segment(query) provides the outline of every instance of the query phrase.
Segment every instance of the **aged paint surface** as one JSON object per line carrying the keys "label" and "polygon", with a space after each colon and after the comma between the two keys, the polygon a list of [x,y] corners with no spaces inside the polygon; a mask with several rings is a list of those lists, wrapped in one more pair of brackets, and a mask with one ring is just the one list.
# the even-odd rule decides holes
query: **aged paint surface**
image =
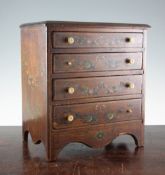
{"label": "aged paint surface", "polygon": [[[125,82],[120,82],[116,85],[106,85],[108,84],[103,81],[101,81],[94,87],[90,87],[86,85],[78,84],[78,83],[76,84],[75,82],[74,86],[65,84],[64,86],[67,87],[74,87],[75,90],[77,94],[79,94],[87,96],[98,96],[100,92],[104,92],[105,95],[109,95],[113,93],[119,92],[125,89]],[[64,92],[64,97],[69,94],[65,94]]]}
{"label": "aged paint surface", "polygon": [[101,45],[105,45],[110,46],[117,43],[125,43],[125,38],[115,37],[111,38],[111,39],[106,37],[105,35],[99,35],[99,37],[93,38],[86,37],[85,34],[84,36],[80,37],[82,36],[74,36],[75,40],[75,44],[76,43],[81,46],[88,45],[86,46],[91,45],[96,46],[96,47]]}
{"label": "aged paint surface", "polygon": [[97,138],[95,139],[100,139],[100,140],[104,138],[105,134],[103,131],[99,131],[97,132],[95,137]]}
{"label": "aged paint surface", "polygon": [[[44,76],[44,65],[42,65],[44,63],[39,63],[37,64],[41,64],[40,66],[41,70],[43,67],[43,70],[38,71],[37,67],[35,68],[33,64],[33,60],[32,62],[30,58],[29,60],[26,55],[26,54],[25,52],[22,56],[22,69],[24,72],[24,76],[26,76],[28,84],[31,88],[39,86],[41,82],[38,80],[42,79],[40,78]],[[33,69],[33,73],[32,71]],[[35,73],[34,71],[35,69]]]}
{"label": "aged paint surface", "polygon": [[[143,35],[139,33],[138,34],[132,33],[116,33],[118,34],[112,33],[103,33],[105,34],[99,33],[82,33],[84,34],[78,33],[73,33],[69,32],[64,33],[60,32],[56,33],[54,31],[54,36],[53,47],[94,47],[110,47],[115,46],[119,47],[124,46],[130,47],[133,46],[142,47],[142,43]],[[67,36],[70,36],[74,38],[74,43],[72,44],[67,44],[69,43],[65,40],[69,37]],[[129,42],[128,39],[132,38],[132,42]]]}
{"label": "aged paint surface", "polygon": [[[126,65],[124,61],[124,58],[119,60],[120,59],[113,59],[108,56],[102,55],[97,55],[97,56],[84,58],[80,57],[74,57],[74,55],[72,59],[72,56],[68,57],[69,56],[63,57],[62,58],[57,56],[56,57],[55,66],[57,70],[62,71],[60,70],[66,71],[64,70],[68,71],[73,72],[71,71],[77,70],[88,71],[92,71],[97,70],[103,67],[104,67],[104,70],[112,70],[118,68],[120,68],[121,65]],[[68,65],[68,62],[71,62],[71,65]]]}
{"label": "aged paint surface", "polygon": [[[66,115],[66,117],[70,114],[74,116],[74,120],[73,122],[78,121],[80,121],[82,123],[86,123],[95,124],[99,123],[100,119],[104,121],[105,123],[110,122],[114,119],[121,115],[121,114],[128,115],[127,110],[127,108],[123,107],[119,107],[119,108],[115,110],[112,107],[112,109],[108,106],[104,104],[96,104],[94,108],[91,108],[91,110],[86,112],[78,112],[71,108],[65,108],[62,114],[58,115],[58,113],[55,117],[56,124],[72,124],[72,122],[70,122],[67,121],[65,117]],[[133,108],[133,105],[129,103],[128,102],[127,106]]]}
{"label": "aged paint surface", "polygon": [[[25,49],[23,53],[22,51],[22,66],[23,74],[26,80],[26,88],[30,91],[32,92],[36,90],[37,88],[41,90],[40,87],[42,85],[41,78],[42,77],[44,76],[44,63],[42,62],[38,63],[40,68],[40,72],[35,66],[38,66],[35,64],[33,64],[33,60],[28,58],[28,52],[27,54]],[[33,118],[33,116],[39,116],[41,115],[42,107],[41,108],[40,103],[36,103],[34,108],[31,101],[27,100],[26,101],[26,110],[27,114]],[[31,99],[32,100],[33,96]]]}

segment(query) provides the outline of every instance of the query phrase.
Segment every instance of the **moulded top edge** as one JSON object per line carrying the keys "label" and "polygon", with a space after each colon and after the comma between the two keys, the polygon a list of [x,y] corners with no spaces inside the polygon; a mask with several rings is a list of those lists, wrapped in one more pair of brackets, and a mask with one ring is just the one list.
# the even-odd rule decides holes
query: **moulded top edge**
{"label": "moulded top edge", "polygon": [[21,27],[25,27],[35,25],[47,25],[45,26],[57,25],[63,27],[67,26],[67,27],[69,26],[74,27],[72,26],[83,27],[104,27],[121,28],[133,28],[144,29],[151,28],[151,26],[147,24],[141,24],[125,23],[115,23],[99,22],[84,22],[68,21],[40,21],[42,22],[26,23],[19,26]]}

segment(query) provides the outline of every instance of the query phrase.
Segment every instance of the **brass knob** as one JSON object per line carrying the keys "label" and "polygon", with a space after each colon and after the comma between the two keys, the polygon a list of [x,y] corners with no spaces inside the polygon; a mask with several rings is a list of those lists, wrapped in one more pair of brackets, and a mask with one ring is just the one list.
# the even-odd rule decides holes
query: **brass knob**
{"label": "brass knob", "polygon": [[126,112],[128,113],[132,113],[132,109],[127,109]]}
{"label": "brass knob", "polygon": [[72,94],[76,91],[75,90],[73,87],[69,87],[68,89],[68,93],[71,94]]}
{"label": "brass knob", "polygon": [[129,64],[134,64],[135,62],[135,60],[131,58],[127,58],[129,59],[126,59],[126,63]]}
{"label": "brass knob", "polygon": [[134,42],[134,38],[128,37],[124,40],[128,43],[133,43]]}
{"label": "brass knob", "polygon": [[73,44],[74,42],[74,38],[72,37],[68,37],[67,42],[68,40],[68,44]]}
{"label": "brass knob", "polygon": [[68,122],[72,122],[74,120],[74,116],[70,114],[70,115],[67,116],[67,120]]}
{"label": "brass knob", "polygon": [[135,87],[134,83],[126,83],[126,87],[129,88],[133,89]]}
{"label": "brass knob", "polygon": [[69,61],[68,63],[67,61],[68,66],[71,66],[72,64],[73,63]]}

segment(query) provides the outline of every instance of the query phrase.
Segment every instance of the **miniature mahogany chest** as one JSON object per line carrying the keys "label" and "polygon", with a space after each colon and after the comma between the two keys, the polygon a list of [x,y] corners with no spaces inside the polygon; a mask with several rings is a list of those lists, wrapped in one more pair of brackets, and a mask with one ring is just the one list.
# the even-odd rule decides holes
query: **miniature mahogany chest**
{"label": "miniature mahogany chest", "polygon": [[39,143],[42,141],[45,147],[47,158],[50,162],[57,159],[59,151],[67,144],[71,142],[80,142],[92,147],[102,147],[108,145],[115,138],[120,135],[127,134],[133,137],[137,146],[144,146],[144,101],[145,93],[144,86],[145,80],[144,76],[145,72],[146,40],[146,33],[149,26],[141,24],[96,23],[74,22],[58,22],[48,21],[39,23],[25,24],[21,25],[21,57],[22,67],[23,129],[23,138],[26,142],[28,138],[28,133],[30,133],[34,143]]}

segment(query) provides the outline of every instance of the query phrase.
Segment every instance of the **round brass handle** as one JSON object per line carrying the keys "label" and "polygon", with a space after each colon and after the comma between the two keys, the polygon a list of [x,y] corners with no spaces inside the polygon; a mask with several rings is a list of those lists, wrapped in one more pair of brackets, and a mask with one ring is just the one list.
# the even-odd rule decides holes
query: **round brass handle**
{"label": "round brass handle", "polygon": [[134,42],[134,38],[128,37],[124,40],[128,43],[133,43]]}
{"label": "round brass handle", "polygon": [[126,59],[126,63],[129,64],[134,64],[135,62],[135,60],[131,58],[127,58],[129,59]]}
{"label": "round brass handle", "polygon": [[71,94],[72,94],[76,91],[75,90],[73,87],[69,87],[68,89],[68,93]]}
{"label": "round brass handle", "polygon": [[74,42],[74,38],[72,37],[68,37],[67,42],[68,40],[68,44],[73,44]]}
{"label": "round brass handle", "polygon": [[68,114],[67,119],[68,122],[72,122],[74,120],[74,116],[73,115],[69,115]]}
{"label": "round brass handle", "polygon": [[132,109],[127,109],[126,112],[128,113],[132,113],[133,112]]}
{"label": "round brass handle", "polygon": [[129,88],[133,89],[135,87],[134,83],[126,83],[126,87]]}
{"label": "round brass handle", "polygon": [[69,61],[68,63],[67,61],[68,66],[71,66],[72,64],[73,63]]}

